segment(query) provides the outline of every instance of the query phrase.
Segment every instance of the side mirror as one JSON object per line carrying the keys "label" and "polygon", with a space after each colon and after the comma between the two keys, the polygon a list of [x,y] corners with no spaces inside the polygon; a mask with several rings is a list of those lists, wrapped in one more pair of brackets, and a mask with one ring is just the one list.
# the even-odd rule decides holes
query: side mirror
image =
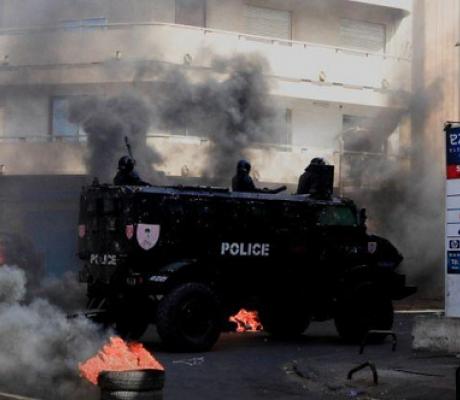
{"label": "side mirror", "polygon": [[359,212],[359,223],[361,226],[365,226],[366,224],[367,217],[367,213],[365,208],[361,208]]}

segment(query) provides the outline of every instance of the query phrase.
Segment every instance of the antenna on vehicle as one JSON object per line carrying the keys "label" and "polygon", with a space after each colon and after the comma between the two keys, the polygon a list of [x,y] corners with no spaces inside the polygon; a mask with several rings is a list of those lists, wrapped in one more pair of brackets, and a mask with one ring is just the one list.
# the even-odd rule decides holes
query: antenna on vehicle
{"label": "antenna on vehicle", "polygon": [[124,137],[125,144],[127,148],[128,154],[130,157],[130,158],[134,160],[134,158],[129,140],[127,136]]}

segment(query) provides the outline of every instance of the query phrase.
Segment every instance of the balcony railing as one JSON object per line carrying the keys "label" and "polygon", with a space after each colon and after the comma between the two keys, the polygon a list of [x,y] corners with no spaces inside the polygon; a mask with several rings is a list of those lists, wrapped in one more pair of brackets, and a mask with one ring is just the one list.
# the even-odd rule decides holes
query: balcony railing
{"label": "balcony railing", "polygon": [[104,65],[110,61],[138,62],[142,61],[167,62],[181,65],[185,63],[193,67],[210,67],[210,59],[203,56],[203,48],[210,54],[227,57],[236,53],[250,54],[258,53],[268,60],[271,75],[277,78],[307,82],[348,86],[352,88],[365,88],[391,90],[409,90],[411,62],[408,58],[390,54],[375,53],[340,47],[218,30],[174,24],[150,23],[119,23],[69,30],[62,26],[9,29],[0,30],[0,70],[13,71],[20,68],[35,69]]}

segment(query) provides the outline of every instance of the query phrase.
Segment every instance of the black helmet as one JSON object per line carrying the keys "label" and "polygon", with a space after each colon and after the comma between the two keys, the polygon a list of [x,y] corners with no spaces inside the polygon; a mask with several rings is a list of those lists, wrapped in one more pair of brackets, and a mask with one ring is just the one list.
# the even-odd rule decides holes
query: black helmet
{"label": "black helmet", "polygon": [[130,173],[134,168],[135,162],[131,157],[127,156],[124,156],[120,158],[118,164],[118,169],[121,171]]}
{"label": "black helmet", "polygon": [[240,160],[237,165],[237,172],[244,172],[249,174],[249,173],[251,169],[251,165],[248,161],[244,160]]}
{"label": "black helmet", "polygon": [[318,158],[313,158],[310,163],[310,165],[326,165],[325,159],[321,158],[316,157]]}

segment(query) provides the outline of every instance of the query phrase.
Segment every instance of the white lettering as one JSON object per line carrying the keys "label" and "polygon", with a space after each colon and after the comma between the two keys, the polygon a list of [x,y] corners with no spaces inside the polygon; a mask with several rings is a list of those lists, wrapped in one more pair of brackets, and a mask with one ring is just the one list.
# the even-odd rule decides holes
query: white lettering
{"label": "white lettering", "polygon": [[169,278],[166,276],[152,276],[150,279],[150,281],[157,282],[161,283],[166,281]]}
{"label": "white lettering", "polygon": [[116,255],[106,254],[101,255],[97,254],[91,254],[90,257],[90,264],[97,265],[103,265],[116,266],[117,264],[117,257]]}
{"label": "white lettering", "polygon": [[271,245],[267,244],[268,243],[262,245],[262,256],[269,256],[270,246]]}
{"label": "white lettering", "polygon": [[221,245],[221,255],[225,255],[225,253],[229,250],[230,246],[228,242],[223,242]]}
{"label": "white lettering", "polygon": [[235,242],[231,243],[227,242],[221,242],[221,255],[227,255],[245,257],[251,256],[260,257],[268,257],[270,254],[270,243],[239,243]]}
{"label": "white lettering", "polygon": [[238,243],[232,243],[230,246],[230,254],[233,256],[235,256],[239,254],[240,247],[239,247]]}

